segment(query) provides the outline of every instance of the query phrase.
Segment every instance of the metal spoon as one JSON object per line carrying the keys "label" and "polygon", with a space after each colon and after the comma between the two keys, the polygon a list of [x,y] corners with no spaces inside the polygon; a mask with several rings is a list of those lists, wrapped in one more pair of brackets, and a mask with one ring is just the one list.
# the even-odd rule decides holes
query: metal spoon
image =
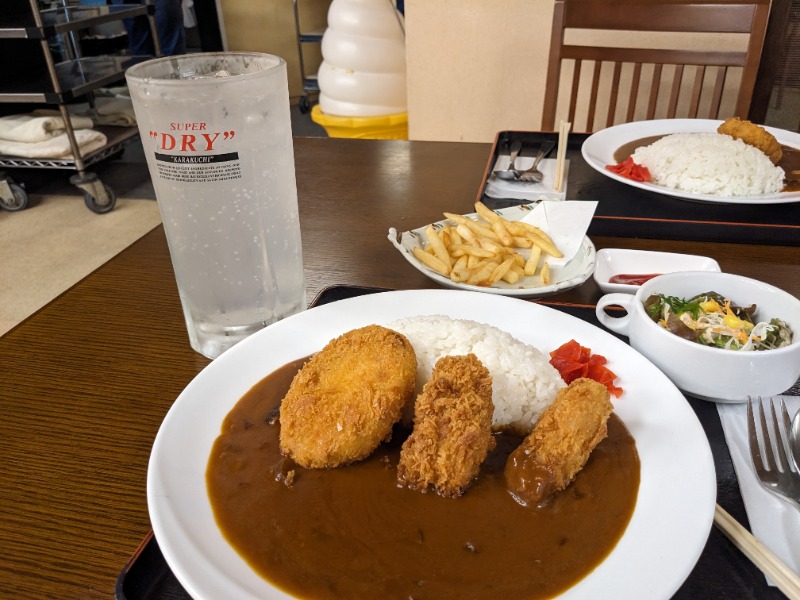
{"label": "metal spoon", "polygon": [[493,174],[500,179],[509,180],[515,180],[519,177],[519,173],[515,168],[515,161],[522,147],[521,141],[514,141],[510,148],[510,161],[508,166],[506,169],[496,170]]}
{"label": "metal spoon", "polygon": [[542,159],[551,151],[555,144],[553,141],[547,140],[543,142],[538,151],[532,166],[528,169],[520,173],[518,179],[521,181],[539,183],[544,179],[544,174],[537,168]]}

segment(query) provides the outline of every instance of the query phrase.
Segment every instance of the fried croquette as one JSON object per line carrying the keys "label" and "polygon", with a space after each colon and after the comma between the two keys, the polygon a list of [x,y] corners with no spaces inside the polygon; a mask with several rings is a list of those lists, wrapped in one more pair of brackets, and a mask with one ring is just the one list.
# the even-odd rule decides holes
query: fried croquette
{"label": "fried croquette", "polygon": [[375,324],[343,334],[330,342],[307,362],[297,374],[280,406],[280,451],[305,468],[332,468],[366,458],[385,440],[391,437],[392,428],[414,396],[417,364],[415,352],[406,336]]}
{"label": "fried croquette", "polygon": [[489,371],[473,353],[465,356],[444,356],[436,362],[430,379],[425,385],[414,406],[414,429],[402,446],[398,468],[398,481],[412,489],[423,491],[432,488],[443,497],[459,497],[478,474],[481,465],[495,444],[491,429],[493,416],[492,379]]}
{"label": "fried croquette", "polygon": [[767,155],[773,164],[777,164],[780,160],[782,156],[782,149],[781,145],[774,136],[762,127],[751,122],[737,117],[733,117],[725,120],[718,128],[717,132],[721,134],[726,134],[736,139],[740,139],[745,143],[758,149],[766,155]]}
{"label": "fried croquette", "polygon": [[553,494],[566,488],[578,472],[583,468],[595,446],[607,436],[607,421],[613,409],[608,389],[604,385],[587,378],[580,378],[559,391],[553,403],[543,412],[532,431],[518,448],[513,451],[507,460],[504,474],[509,491],[520,504],[527,506],[541,504]]}

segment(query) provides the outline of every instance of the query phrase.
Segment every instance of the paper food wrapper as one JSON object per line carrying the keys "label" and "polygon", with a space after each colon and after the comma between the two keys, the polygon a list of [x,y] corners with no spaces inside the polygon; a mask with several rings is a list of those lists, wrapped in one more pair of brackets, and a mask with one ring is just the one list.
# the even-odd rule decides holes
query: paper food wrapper
{"label": "paper food wrapper", "polygon": [[[797,544],[800,539],[800,513],[795,506],[771,493],[761,486],[756,476],[749,451],[749,439],[747,425],[747,403],[735,404],[727,404],[719,403],[717,407],[723,429],[739,484],[748,518],[755,537],[786,563],[796,574],[800,575],[800,551]],[[790,416],[800,409],[800,397],[786,395],[773,398],[777,407],[779,398],[783,398]]]}
{"label": "paper food wrapper", "polygon": [[562,258],[547,257],[547,261],[551,268],[566,265],[575,257],[580,248],[597,207],[597,201],[560,201],[542,200],[522,221],[538,227],[548,234],[556,246],[563,254]]}

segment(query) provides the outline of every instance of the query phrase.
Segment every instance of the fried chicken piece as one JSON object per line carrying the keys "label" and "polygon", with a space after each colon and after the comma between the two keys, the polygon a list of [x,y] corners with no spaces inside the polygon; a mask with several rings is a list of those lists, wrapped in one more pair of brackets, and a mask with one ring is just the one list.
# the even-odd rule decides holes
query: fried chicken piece
{"label": "fried chicken piece", "polygon": [[294,378],[280,408],[280,451],[305,468],[332,468],[366,458],[386,439],[390,438],[393,426],[400,418],[407,404],[412,402],[416,384],[416,355],[408,339],[398,332],[376,325],[370,325],[344,334],[333,340],[307,362]]}
{"label": "fried chicken piece", "polygon": [[607,436],[607,421],[613,409],[608,389],[604,385],[587,378],[579,378],[558,392],[552,404],[543,411],[533,430],[507,460],[504,473],[509,490],[516,500],[524,506],[540,504],[553,494],[566,488],[578,472],[583,468],[595,446]]}
{"label": "fried chicken piece", "polygon": [[782,150],[781,145],[773,135],[760,126],[753,123],[747,120],[742,120],[737,117],[733,117],[726,120],[718,127],[717,132],[721,134],[726,134],[736,139],[740,139],[747,144],[752,146],[758,149],[768,156],[773,164],[777,164],[780,160],[782,156]]}
{"label": "fried chicken piece", "polygon": [[398,468],[398,481],[412,489],[424,491],[431,487],[444,497],[459,497],[477,475],[481,465],[495,444],[491,429],[494,406],[492,400],[492,379],[489,371],[473,353],[465,356],[445,356],[438,360],[428,381],[415,402],[413,431],[402,446]]}

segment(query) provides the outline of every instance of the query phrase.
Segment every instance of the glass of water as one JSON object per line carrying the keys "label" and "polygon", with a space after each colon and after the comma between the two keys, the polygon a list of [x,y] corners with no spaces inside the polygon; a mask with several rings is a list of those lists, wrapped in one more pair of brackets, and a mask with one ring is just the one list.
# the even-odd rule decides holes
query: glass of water
{"label": "glass of water", "polygon": [[306,302],[286,67],[284,59],[267,54],[231,52],[183,55],[151,60],[128,69],[126,77],[161,215],[192,348],[212,359],[257,330],[305,308]]}

